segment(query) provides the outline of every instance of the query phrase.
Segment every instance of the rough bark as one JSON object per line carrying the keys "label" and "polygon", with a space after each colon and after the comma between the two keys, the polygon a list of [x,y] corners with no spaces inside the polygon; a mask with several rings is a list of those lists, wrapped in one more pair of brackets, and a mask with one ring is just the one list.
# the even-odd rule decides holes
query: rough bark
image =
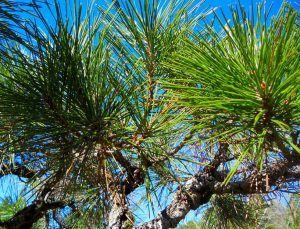
{"label": "rough bark", "polygon": [[[269,165],[264,170],[260,172],[250,167],[243,170],[243,178],[238,179],[224,186],[223,182],[227,175],[225,172],[220,172],[218,168],[222,163],[233,160],[227,157],[228,144],[221,144],[218,153],[209,165],[189,179],[184,185],[182,185],[174,195],[173,200],[169,206],[159,213],[157,217],[149,222],[133,227],[136,228],[172,228],[177,226],[180,221],[184,218],[190,210],[194,210],[207,203],[214,194],[221,195],[226,193],[247,195],[257,193],[268,193],[278,188],[276,184],[300,180],[300,156],[293,153],[293,157],[287,157],[285,154],[285,159]],[[119,197],[119,201],[113,198],[112,203],[112,208],[109,214],[108,221],[108,227],[113,229],[122,228],[131,228],[133,224],[133,217],[126,203],[126,196],[133,191],[144,182],[144,174],[140,169],[132,165],[121,155],[116,159],[122,167],[126,168],[127,172],[127,178],[120,184],[115,197]],[[50,193],[53,193],[53,188],[61,177],[57,177],[46,185],[36,201],[19,212],[11,219],[4,222],[0,222],[0,227],[9,228],[29,228],[37,221],[44,216],[47,211],[57,209],[65,206],[63,202],[58,201],[54,202],[46,201]],[[19,168],[13,167],[9,172],[18,175],[34,176],[33,172],[24,167],[20,166]]]}
{"label": "rough bark", "polygon": [[35,222],[44,217],[47,211],[56,209],[64,207],[66,204],[65,202],[58,200],[54,198],[53,194],[55,190],[55,186],[60,180],[63,175],[59,174],[48,180],[44,185],[42,190],[38,193],[37,197],[33,203],[27,206],[23,209],[18,212],[10,219],[6,221],[0,223],[0,228],[19,229],[24,229],[31,228]]}
{"label": "rough bark", "polygon": [[215,179],[210,173],[199,173],[189,179],[185,185],[175,193],[173,200],[169,206],[162,211],[160,213],[157,218],[156,218],[151,221],[139,226],[134,227],[137,229],[152,228],[156,229],[167,228],[172,228],[176,227],[179,222],[185,217],[190,210],[195,210],[200,206],[208,202],[213,194],[213,190]]}
{"label": "rough bark", "polygon": [[0,228],[17,229],[28,229],[32,227],[35,222],[36,222],[43,217],[48,210],[60,208],[64,206],[64,202],[54,202],[50,203],[44,202],[36,202],[26,207],[22,210],[17,213],[14,217],[9,220],[4,222],[0,222]]}
{"label": "rough bark", "polygon": [[108,228],[115,229],[120,229],[131,228],[133,224],[133,218],[131,213],[129,209],[126,205],[122,205],[115,203],[111,210],[109,214],[109,220],[108,218],[109,225],[108,223]]}
{"label": "rough bark", "polygon": [[[124,203],[126,202],[125,197],[135,190],[137,188],[144,183],[145,175],[141,168],[136,167],[131,165],[129,161],[128,161],[120,154],[114,156],[117,162],[124,168],[126,168],[127,173],[127,177],[121,184],[119,188],[119,195],[126,194],[123,198],[123,204],[118,204],[117,205],[115,201],[111,201],[114,203],[109,213],[108,224],[108,228],[113,228],[115,229],[120,228],[124,228],[124,225],[132,224],[132,220],[130,218],[132,214],[129,209]],[[192,138],[194,131],[192,131],[186,136],[181,143],[170,152],[168,152],[168,156],[175,155],[179,150],[183,148],[186,142],[187,141]],[[155,161],[150,161],[145,158],[145,162],[148,167],[152,167],[151,166],[156,163],[160,163],[168,158],[167,156]]]}
{"label": "rough bark", "polygon": [[173,200],[169,206],[159,213],[158,217],[146,223],[133,227],[136,229],[143,229],[150,228],[159,229],[172,228],[176,227],[181,220],[185,217],[190,210],[194,210],[198,208],[202,205],[208,203],[208,202],[213,194],[222,194],[229,193],[247,195],[257,193],[267,193],[273,191],[268,188],[264,180],[267,174],[270,180],[268,182],[270,186],[276,187],[276,182],[281,181],[289,182],[290,181],[300,180],[300,174],[299,161],[287,161],[285,160],[269,166],[265,171],[250,174],[248,177],[239,181],[233,182],[225,186],[224,187],[217,177],[221,177],[222,173],[216,176],[217,170],[213,174],[210,170],[198,173],[186,182],[186,184],[175,193]]}

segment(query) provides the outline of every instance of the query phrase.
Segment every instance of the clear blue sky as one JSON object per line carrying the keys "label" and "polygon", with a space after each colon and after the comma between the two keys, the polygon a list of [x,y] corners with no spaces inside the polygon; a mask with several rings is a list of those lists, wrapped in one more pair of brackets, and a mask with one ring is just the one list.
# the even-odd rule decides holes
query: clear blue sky
{"label": "clear blue sky", "polygon": [[[202,5],[201,9],[205,9],[209,7],[222,9],[225,14],[225,15],[229,14],[229,6],[238,3],[238,0],[205,0],[205,1]],[[272,5],[271,15],[275,15],[280,7],[284,0],[240,0],[241,4],[246,8],[250,9],[252,2],[255,6],[257,3],[261,3],[262,1],[266,2],[266,8],[268,8]],[[85,12],[85,10],[90,3],[93,2],[95,3],[95,6],[103,6],[105,1],[106,2],[111,2],[111,0],[78,0],[76,1],[83,5],[83,12]],[[296,9],[300,9],[300,0],[285,0],[291,3]],[[58,0],[58,2],[62,5],[66,5],[65,2],[70,2],[68,7],[69,9],[72,1],[73,3],[73,0]],[[44,10],[43,15],[50,20],[51,20],[51,16],[48,12],[48,10]],[[203,0],[195,0],[196,4],[197,3]],[[48,0],[50,3],[55,1],[53,0]],[[32,0],[26,0],[25,1],[29,2]],[[123,0],[124,2],[128,0]],[[169,0],[167,1],[171,1],[173,0]],[[167,0],[162,0],[165,1]]]}

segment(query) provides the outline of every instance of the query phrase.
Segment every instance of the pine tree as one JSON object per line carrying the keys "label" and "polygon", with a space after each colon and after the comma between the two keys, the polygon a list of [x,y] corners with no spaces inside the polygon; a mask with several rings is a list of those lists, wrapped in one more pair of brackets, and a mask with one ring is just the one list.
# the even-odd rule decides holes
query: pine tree
{"label": "pine tree", "polygon": [[[10,228],[31,228],[36,223],[47,224],[55,222],[61,227],[94,228],[174,228],[190,212],[208,204],[219,210],[215,216],[221,218],[215,225],[222,228],[234,225],[254,224],[255,216],[250,214],[249,201],[254,194],[263,197],[269,194],[284,192],[299,193],[300,163],[299,149],[300,95],[300,72],[299,13],[287,3],[283,4],[277,16],[270,20],[262,5],[254,6],[249,14],[241,5],[232,8],[230,18],[226,18],[222,12],[203,8],[196,1],[174,0],[145,0],[111,1],[106,6],[94,3],[84,9],[77,0],[64,2],[55,0],[51,2],[33,2],[22,14],[23,19],[10,19],[18,29],[9,33],[1,33],[4,40],[0,65],[0,146],[1,176],[12,174],[24,179],[30,186],[33,200],[8,219],[1,219],[0,226]],[[137,195],[155,211],[154,203],[163,201],[167,194],[172,194],[169,202],[151,221],[141,224],[135,223],[139,216],[135,214],[133,196]],[[260,207],[259,202],[251,203],[251,207]],[[3,17],[0,4],[0,24]]]}

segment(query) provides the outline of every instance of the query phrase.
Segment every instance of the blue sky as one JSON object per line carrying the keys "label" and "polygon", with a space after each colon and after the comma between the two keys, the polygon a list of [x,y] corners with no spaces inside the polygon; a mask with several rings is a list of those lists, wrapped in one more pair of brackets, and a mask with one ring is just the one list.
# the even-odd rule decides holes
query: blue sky
{"label": "blue sky", "polygon": [[[10,176],[0,178],[0,200],[6,196],[11,195],[15,195],[20,192],[23,186],[18,178]],[[203,9],[210,7],[218,7],[223,10],[226,16],[229,14],[229,6],[233,4],[237,3],[237,0],[208,0],[202,5]],[[271,15],[276,15],[283,1],[281,0],[265,0],[267,9],[272,5]],[[135,212],[140,216],[141,220],[146,221],[153,217],[152,213],[149,218],[148,212],[146,209],[145,212],[139,211]],[[251,7],[252,2],[255,4],[262,2],[258,0],[240,0],[241,4],[245,6],[246,9]],[[299,0],[290,0],[291,3],[295,8],[299,10],[300,8]],[[190,212],[186,220],[190,220],[195,218],[195,212]],[[104,4],[102,0],[96,1],[99,5]],[[140,205],[141,208],[147,209],[147,206]],[[80,1],[84,3],[85,6],[88,1]],[[47,18],[51,15],[44,14]],[[63,4],[64,0],[58,2],[60,2]],[[154,210],[158,210],[157,208]]]}
{"label": "blue sky", "polygon": [[[230,13],[229,6],[230,8],[230,6],[238,3],[238,0],[205,0],[200,9],[214,8],[222,9],[226,16]],[[262,2],[263,2],[267,3],[265,4],[267,9],[271,6],[272,6],[271,15],[276,15],[277,12],[280,7],[284,1],[285,0],[240,0],[240,2],[246,9],[250,9],[251,5],[253,4],[255,5]],[[94,7],[100,6],[104,6],[105,2],[111,3],[111,0],[77,0],[82,6],[82,12],[86,12],[85,11],[88,5],[92,2],[94,2]],[[62,6],[66,6],[66,2],[68,2],[67,7],[67,8],[71,8],[73,0],[58,0],[58,1]],[[286,0],[286,1],[291,3],[296,9],[300,9],[300,1],[298,0]],[[43,14],[47,19],[51,20],[51,16],[46,8],[44,11],[43,9]],[[204,1],[202,0],[194,0],[196,4],[199,2]],[[54,0],[48,0],[49,4],[50,3],[54,2]],[[29,2],[32,0],[26,0],[25,1]],[[128,0],[123,0],[124,2]],[[161,1],[165,1],[167,0],[163,0]]]}

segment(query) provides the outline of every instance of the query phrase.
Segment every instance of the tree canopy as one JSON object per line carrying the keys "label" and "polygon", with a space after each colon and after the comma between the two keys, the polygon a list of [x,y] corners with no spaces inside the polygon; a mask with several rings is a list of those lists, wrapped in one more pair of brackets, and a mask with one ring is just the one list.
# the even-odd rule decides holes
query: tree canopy
{"label": "tree canopy", "polygon": [[[228,218],[232,227],[244,225],[257,217],[249,213],[266,201],[253,201],[253,195],[261,198],[274,193],[299,193],[300,162],[300,47],[299,12],[285,1],[275,17],[270,18],[263,4],[255,5],[248,12],[240,3],[232,7],[230,17],[215,9],[203,9],[198,1],[172,0],[146,0],[110,1],[105,5],[94,2],[83,8],[77,0],[61,2],[54,0],[28,3],[4,1],[0,4],[0,53],[0,176],[17,175],[30,189],[31,201],[19,201],[17,210],[8,217],[0,217],[0,228],[29,228],[54,222],[62,228],[133,228],[174,228],[191,211],[210,204],[220,211],[224,229],[228,226]],[[141,202],[149,204],[155,214],[150,222],[136,223],[139,217],[136,209]],[[171,199],[165,206],[158,205],[170,195]],[[239,212],[229,206],[238,206]]]}

